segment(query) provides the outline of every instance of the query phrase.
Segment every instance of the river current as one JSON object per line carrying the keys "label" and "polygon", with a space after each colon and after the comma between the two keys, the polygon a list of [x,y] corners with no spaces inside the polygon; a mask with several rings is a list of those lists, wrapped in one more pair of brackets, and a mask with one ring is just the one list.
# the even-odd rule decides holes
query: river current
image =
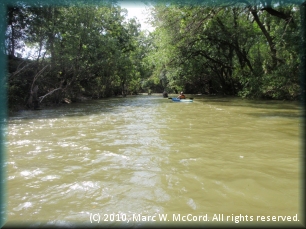
{"label": "river current", "polygon": [[232,225],[245,223],[247,225],[261,224],[265,225],[278,224],[300,225],[302,220],[301,208],[302,204],[302,121],[301,110],[297,102],[272,101],[251,101],[238,98],[203,96],[194,96],[194,102],[190,103],[173,102],[159,95],[141,95],[88,101],[35,111],[20,111],[10,116],[8,121],[6,150],[7,200],[7,225],[19,224],[40,225],[61,225],[66,226],[79,225],[114,226],[123,225],[131,227],[162,224],[169,225],[217,225],[221,224]]}

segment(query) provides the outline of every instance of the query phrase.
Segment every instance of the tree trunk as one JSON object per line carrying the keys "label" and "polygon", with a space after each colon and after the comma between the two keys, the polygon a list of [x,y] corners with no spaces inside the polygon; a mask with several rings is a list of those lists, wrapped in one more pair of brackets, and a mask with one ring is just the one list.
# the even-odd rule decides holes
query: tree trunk
{"label": "tree trunk", "polygon": [[125,81],[123,81],[121,85],[122,91],[122,96],[125,97],[127,96],[127,94],[125,86]]}
{"label": "tree trunk", "polygon": [[38,85],[34,85],[36,86],[32,89],[34,90],[31,90],[29,99],[28,100],[27,105],[29,108],[33,108],[34,110],[39,109],[39,101],[37,95],[38,89]]}
{"label": "tree trunk", "polygon": [[17,12],[16,8],[12,8],[14,7],[8,9],[8,25],[10,26],[11,30],[11,34],[9,40],[10,38],[11,46],[9,51],[9,55],[13,58],[15,54],[15,29],[13,23],[14,25],[14,14],[16,10]]}
{"label": "tree trunk", "polygon": [[38,89],[38,85],[36,85],[33,90],[33,104],[34,110],[39,109],[39,101],[37,95]]}
{"label": "tree trunk", "polygon": [[260,28],[266,38],[269,45],[271,55],[272,59],[272,69],[275,69],[277,65],[277,52],[275,48],[275,45],[272,38],[260,20],[256,10],[251,9],[251,12],[254,18],[254,19]]}

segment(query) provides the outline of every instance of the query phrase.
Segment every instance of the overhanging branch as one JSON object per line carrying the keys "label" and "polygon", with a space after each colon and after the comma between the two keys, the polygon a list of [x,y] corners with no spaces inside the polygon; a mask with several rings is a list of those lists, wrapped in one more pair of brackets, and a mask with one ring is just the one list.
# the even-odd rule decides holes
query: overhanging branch
{"label": "overhanging branch", "polygon": [[58,87],[60,88],[57,88],[46,94],[47,95],[41,96],[39,98],[39,103],[41,103],[43,99],[47,96],[52,94],[56,91],[62,89],[62,87]]}

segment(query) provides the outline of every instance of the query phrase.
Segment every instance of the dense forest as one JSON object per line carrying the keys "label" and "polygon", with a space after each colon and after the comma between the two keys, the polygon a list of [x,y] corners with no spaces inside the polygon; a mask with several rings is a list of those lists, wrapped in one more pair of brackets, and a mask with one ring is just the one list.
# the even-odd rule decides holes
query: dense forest
{"label": "dense forest", "polygon": [[[43,105],[58,104],[62,102],[69,103],[86,97],[93,98],[102,98],[119,95],[123,96],[151,92],[161,93],[165,90],[169,93],[176,93],[181,90],[189,94],[230,95],[253,98],[297,100],[301,97],[300,76],[301,24],[300,6],[301,2],[289,3],[279,0],[268,0],[252,1],[243,0],[239,1],[228,1],[218,4],[189,4],[185,2],[172,1],[151,3],[150,14],[150,22],[155,29],[151,32],[141,30],[139,21],[132,19],[127,20],[127,11],[114,2],[99,4],[82,4],[77,1],[64,5],[27,4],[21,1],[7,7],[7,26],[5,36],[5,50],[8,65],[7,78],[8,104],[11,109],[19,109],[25,107],[36,109]],[[27,57],[27,50],[35,51],[35,55],[29,52]]]}

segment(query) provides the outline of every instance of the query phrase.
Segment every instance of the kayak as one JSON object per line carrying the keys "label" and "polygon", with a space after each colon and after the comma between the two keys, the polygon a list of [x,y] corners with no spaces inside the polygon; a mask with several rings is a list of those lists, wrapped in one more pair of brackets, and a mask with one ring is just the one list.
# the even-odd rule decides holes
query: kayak
{"label": "kayak", "polygon": [[177,102],[193,102],[193,100],[191,99],[184,99],[172,98],[172,101]]}

